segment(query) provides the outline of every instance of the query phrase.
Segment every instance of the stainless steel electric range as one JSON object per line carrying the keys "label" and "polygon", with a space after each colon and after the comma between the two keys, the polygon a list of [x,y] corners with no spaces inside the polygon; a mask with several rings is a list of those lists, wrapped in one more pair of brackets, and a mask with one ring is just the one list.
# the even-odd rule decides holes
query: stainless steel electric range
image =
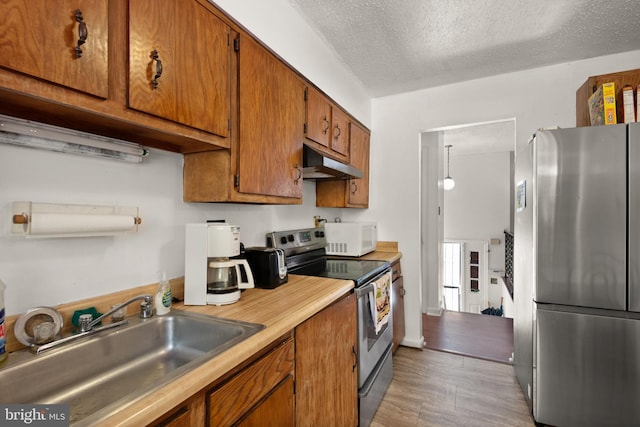
{"label": "stainless steel electric range", "polygon": [[375,285],[388,276],[390,282],[390,263],[385,261],[332,257],[326,255],[326,241],[324,227],[312,228],[267,233],[267,246],[284,250],[288,273],[348,280],[354,281],[355,286],[354,291],[357,297],[359,415],[359,426],[369,425],[392,379],[393,373],[391,350],[393,314],[390,309],[390,302],[387,322],[382,325],[377,324]]}

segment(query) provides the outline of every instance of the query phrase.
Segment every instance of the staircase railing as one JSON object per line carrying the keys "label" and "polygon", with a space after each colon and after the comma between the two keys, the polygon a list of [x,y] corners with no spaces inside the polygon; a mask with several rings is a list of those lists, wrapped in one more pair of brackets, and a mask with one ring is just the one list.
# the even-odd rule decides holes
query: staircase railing
{"label": "staircase railing", "polygon": [[502,278],[512,299],[513,301],[513,258],[514,238],[514,234],[507,230],[504,231],[505,237],[505,276]]}

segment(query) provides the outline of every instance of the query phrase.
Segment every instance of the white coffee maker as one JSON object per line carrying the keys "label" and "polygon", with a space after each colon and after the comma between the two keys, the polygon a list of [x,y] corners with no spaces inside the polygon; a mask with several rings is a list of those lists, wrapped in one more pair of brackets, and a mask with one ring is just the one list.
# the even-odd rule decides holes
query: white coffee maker
{"label": "white coffee maker", "polygon": [[239,300],[242,289],[253,288],[254,284],[252,272],[246,259],[229,259],[240,254],[240,227],[225,223],[199,223],[186,225],[184,305],[221,305],[234,303]]}

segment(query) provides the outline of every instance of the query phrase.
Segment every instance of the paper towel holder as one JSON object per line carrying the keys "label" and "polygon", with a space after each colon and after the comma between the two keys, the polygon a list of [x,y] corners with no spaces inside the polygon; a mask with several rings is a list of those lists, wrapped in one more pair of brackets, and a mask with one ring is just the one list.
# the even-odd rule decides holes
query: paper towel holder
{"label": "paper towel holder", "polygon": [[109,236],[136,232],[142,221],[137,207],[126,207],[115,205],[92,205],[22,202],[13,202],[12,207],[12,215],[11,234],[33,238]]}

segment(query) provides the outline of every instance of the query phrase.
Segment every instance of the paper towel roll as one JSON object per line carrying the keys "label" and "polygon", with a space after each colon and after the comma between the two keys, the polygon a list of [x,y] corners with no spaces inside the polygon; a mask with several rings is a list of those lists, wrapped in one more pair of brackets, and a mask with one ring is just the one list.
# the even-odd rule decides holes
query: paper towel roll
{"label": "paper towel roll", "polygon": [[129,231],[133,230],[136,226],[134,217],[125,215],[73,214],[37,213],[33,213],[30,218],[30,234],[34,235],[55,234],[78,234],[98,232],[99,233],[113,233]]}

